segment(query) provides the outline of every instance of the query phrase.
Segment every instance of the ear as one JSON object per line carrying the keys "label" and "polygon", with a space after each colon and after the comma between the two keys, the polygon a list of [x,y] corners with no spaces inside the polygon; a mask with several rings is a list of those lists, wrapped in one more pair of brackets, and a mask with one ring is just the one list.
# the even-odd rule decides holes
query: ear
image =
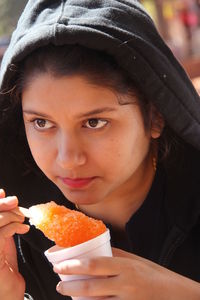
{"label": "ear", "polygon": [[151,136],[154,140],[155,139],[159,138],[161,134],[165,124],[164,120],[162,116],[157,110],[155,107],[152,107],[151,114]]}

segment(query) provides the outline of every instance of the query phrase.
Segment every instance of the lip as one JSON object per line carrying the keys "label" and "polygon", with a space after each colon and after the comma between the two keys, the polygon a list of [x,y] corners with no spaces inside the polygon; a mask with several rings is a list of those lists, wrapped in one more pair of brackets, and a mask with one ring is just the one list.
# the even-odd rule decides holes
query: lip
{"label": "lip", "polygon": [[82,178],[64,178],[60,177],[60,178],[63,183],[71,188],[80,188],[88,186],[96,177]]}

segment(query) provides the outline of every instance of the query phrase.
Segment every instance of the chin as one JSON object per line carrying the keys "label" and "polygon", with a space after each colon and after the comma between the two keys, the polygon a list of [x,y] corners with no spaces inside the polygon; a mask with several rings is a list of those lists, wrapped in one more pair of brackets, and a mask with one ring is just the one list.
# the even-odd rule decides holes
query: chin
{"label": "chin", "polygon": [[75,192],[71,193],[62,191],[65,197],[71,202],[78,205],[92,205],[97,203],[101,201],[100,199],[95,197],[95,195],[88,195],[85,193]]}

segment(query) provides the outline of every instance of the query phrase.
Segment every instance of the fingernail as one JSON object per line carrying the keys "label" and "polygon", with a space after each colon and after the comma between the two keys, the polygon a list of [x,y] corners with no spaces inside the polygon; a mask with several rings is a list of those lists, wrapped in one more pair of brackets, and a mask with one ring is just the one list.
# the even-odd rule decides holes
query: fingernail
{"label": "fingernail", "polygon": [[6,198],[7,205],[8,204],[10,205],[17,204],[17,198],[14,196],[10,196]]}
{"label": "fingernail", "polygon": [[27,231],[30,230],[30,225],[26,224],[23,224],[25,228]]}
{"label": "fingernail", "polygon": [[53,268],[54,272],[58,273],[60,270],[59,265],[54,265]]}
{"label": "fingernail", "polygon": [[56,287],[56,290],[59,292],[61,292],[62,288],[61,282],[59,282]]}
{"label": "fingernail", "polygon": [[4,192],[4,190],[2,189],[0,189],[0,194],[3,194]]}

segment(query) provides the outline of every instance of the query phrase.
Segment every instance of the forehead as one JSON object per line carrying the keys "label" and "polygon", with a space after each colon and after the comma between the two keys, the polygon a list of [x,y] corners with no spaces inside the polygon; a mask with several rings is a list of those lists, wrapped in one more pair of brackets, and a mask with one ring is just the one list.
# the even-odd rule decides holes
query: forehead
{"label": "forehead", "polygon": [[62,109],[68,111],[69,113],[73,111],[77,112],[90,109],[95,109],[99,107],[106,106],[111,106],[120,109],[121,104],[119,104],[117,95],[112,90],[102,86],[98,85],[91,84],[85,77],[81,76],[72,76],[54,77],[49,74],[41,74],[33,78],[22,92],[22,104],[24,108],[39,109],[43,111],[51,111],[52,113]]}
{"label": "forehead", "polygon": [[141,119],[141,111],[135,99],[129,99],[128,96],[122,96],[122,101],[126,102],[127,105],[121,105],[121,100],[115,91],[103,86],[91,84],[84,76],[76,76],[54,77],[49,74],[42,74],[34,78],[30,84],[26,86],[22,93],[22,107],[24,112],[32,113],[47,118],[54,119],[58,122],[62,122],[64,123],[68,120],[73,121],[78,118],[91,118],[96,116],[96,115],[109,118],[122,119]]}
{"label": "forehead", "polygon": [[22,92],[22,103],[25,104],[46,105],[50,103],[58,103],[61,105],[65,105],[76,104],[77,106],[82,105],[86,105],[93,106],[99,104],[103,104],[114,105],[119,106],[119,98],[127,99],[129,97],[127,95],[121,96],[114,90],[105,86],[100,85],[96,84],[90,82],[87,77],[81,76],[69,76],[55,77],[48,73],[42,73],[32,78]]}

